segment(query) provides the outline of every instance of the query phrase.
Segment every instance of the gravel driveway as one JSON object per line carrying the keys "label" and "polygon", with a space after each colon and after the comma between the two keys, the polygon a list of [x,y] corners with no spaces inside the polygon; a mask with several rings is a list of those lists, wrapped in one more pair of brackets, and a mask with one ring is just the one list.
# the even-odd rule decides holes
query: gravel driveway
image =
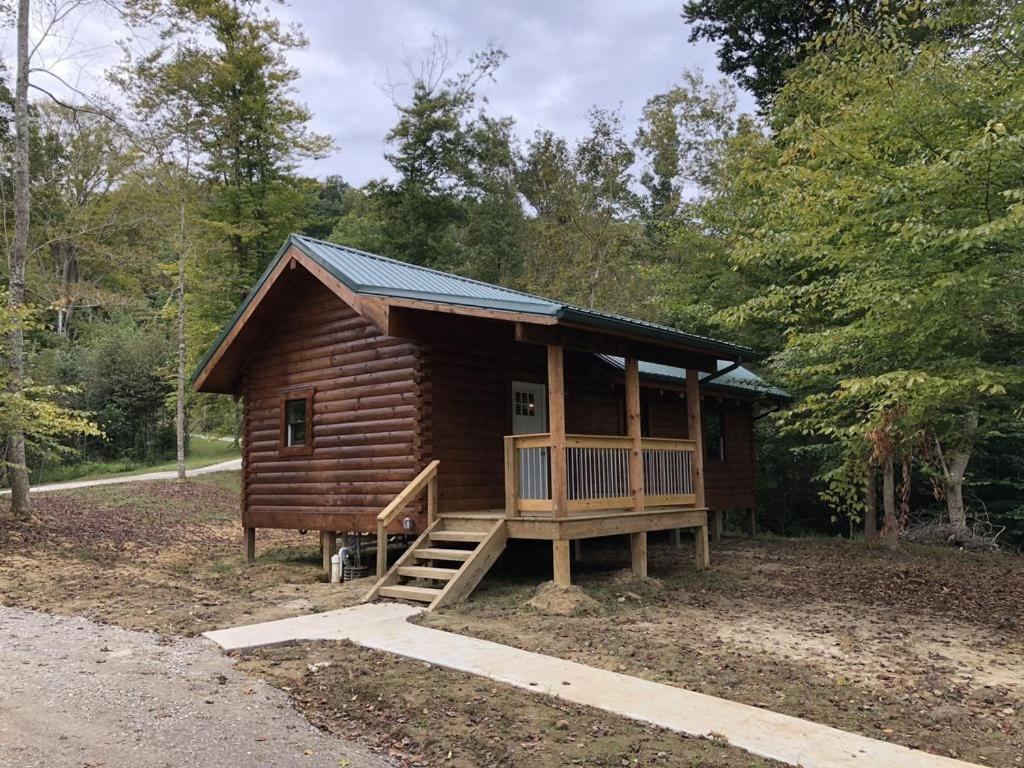
{"label": "gravel driveway", "polygon": [[357,745],[319,733],[294,709],[283,692],[235,671],[228,660],[206,639],[167,638],[96,624],[81,618],[68,618],[0,606],[0,767],[5,768],[178,768],[184,766],[315,768],[384,768],[393,764]]}

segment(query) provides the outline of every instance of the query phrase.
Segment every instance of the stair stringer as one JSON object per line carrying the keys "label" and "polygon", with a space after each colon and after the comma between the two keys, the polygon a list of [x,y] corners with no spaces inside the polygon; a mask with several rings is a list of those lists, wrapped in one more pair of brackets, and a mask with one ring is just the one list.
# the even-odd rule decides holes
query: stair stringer
{"label": "stair stringer", "polygon": [[507,542],[507,532],[504,519],[493,524],[486,538],[478,544],[470,558],[463,562],[456,575],[446,584],[441,593],[427,608],[430,610],[459,602],[470,594],[504,550]]}
{"label": "stair stringer", "polygon": [[365,603],[370,602],[378,598],[382,587],[397,584],[399,579],[398,568],[402,566],[409,565],[414,562],[413,554],[417,548],[421,547],[425,541],[429,541],[429,535],[440,523],[442,519],[438,518],[412,543],[389,570],[379,579],[375,583],[361,599],[360,602]]}

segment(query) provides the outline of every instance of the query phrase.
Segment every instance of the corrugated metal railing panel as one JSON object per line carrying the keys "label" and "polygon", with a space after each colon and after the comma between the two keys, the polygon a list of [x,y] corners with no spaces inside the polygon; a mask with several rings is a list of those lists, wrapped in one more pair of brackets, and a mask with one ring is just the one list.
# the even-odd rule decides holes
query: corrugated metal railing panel
{"label": "corrugated metal railing panel", "polygon": [[[570,511],[631,508],[630,458],[632,447],[627,437],[616,436],[567,435],[565,451],[566,477],[566,501],[570,503]],[[644,482],[644,496],[653,507],[693,503],[693,441],[668,439],[643,438],[642,463]],[[551,461],[553,448],[547,434],[517,436],[513,438],[515,454],[515,496],[522,504],[520,508],[535,513],[549,512],[553,507],[542,503],[552,501]]]}
{"label": "corrugated metal railing panel", "polygon": [[550,473],[550,447],[536,447],[518,448],[518,460],[519,474],[518,495],[520,499],[531,500],[551,500]]}
{"label": "corrugated metal railing panel", "polygon": [[692,493],[692,455],[690,451],[653,449],[643,449],[645,495],[652,496],[684,495]]}
{"label": "corrugated metal railing panel", "polygon": [[628,497],[631,493],[629,481],[629,448],[571,447],[566,449],[567,489],[568,500],[580,500]]}

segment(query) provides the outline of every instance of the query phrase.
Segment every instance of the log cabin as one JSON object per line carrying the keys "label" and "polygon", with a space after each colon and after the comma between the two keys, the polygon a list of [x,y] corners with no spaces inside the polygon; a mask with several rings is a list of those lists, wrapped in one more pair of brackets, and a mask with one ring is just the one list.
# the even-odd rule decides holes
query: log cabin
{"label": "log cabin", "polygon": [[[376,532],[378,577],[368,596],[416,600],[437,608],[467,596],[512,538],[551,541],[554,582],[570,584],[570,542],[608,535],[629,535],[633,572],[647,575],[647,532],[694,530],[697,568],[709,566],[708,537],[717,534],[721,512],[755,509],[754,422],[758,411],[787,397],[740,365],[757,357],[751,349],[654,324],[558,302],[297,235],[290,236],[199,365],[192,380],[196,391],[230,394],[243,401],[243,457],[241,509],[247,559],[254,559],[257,528],[319,530],[326,568],[339,533]],[[388,539],[401,534],[417,538],[392,564],[388,559]]]}

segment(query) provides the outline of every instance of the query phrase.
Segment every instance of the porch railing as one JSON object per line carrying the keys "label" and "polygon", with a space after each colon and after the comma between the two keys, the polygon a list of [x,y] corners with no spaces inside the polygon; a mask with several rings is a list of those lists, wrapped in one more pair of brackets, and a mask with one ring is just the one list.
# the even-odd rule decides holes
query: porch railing
{"label": "porch railing", "polygon": [[[634,506],[629,467],[632,444],[628,436],[607,436],[567,435],[565,442],[566,490],[566,510],[568,514],[605,510],[632,510]],[[551,454],[554,449],[549,433],[506,437],[505,462],[507,511],[514,516],[553,513],[551,473]],[[673,439],[643,438],[641,445],[644,476],[644,507],[694,505],[692,465],[693,441]]]}

